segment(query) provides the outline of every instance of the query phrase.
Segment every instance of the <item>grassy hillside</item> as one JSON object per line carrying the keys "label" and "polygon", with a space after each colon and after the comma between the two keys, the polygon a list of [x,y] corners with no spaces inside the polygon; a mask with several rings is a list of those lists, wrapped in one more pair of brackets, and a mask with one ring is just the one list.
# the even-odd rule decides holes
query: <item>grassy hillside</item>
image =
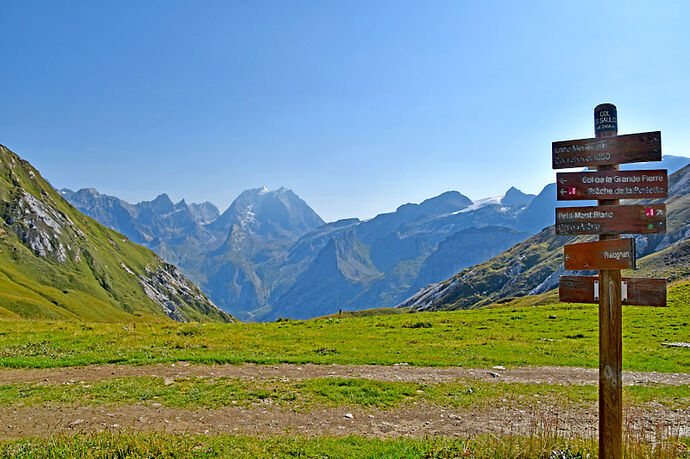
{"label": "grassy hillside", "polygon": [[631,277],[662,277],[672,282],[681,279],[686,279],[690,277],[690,239],[686,239],[678,242],[658,252],[649,255],[640,260],[638,264],[638,270],[633,271],[629,270],[623,271],[623,275]]}
{"label": "grassy hillside", "polygon": [[[322,319],[245,324],[145,324],[134,328],[111,324],[78,324],[67,322],[0,321],[0,367],[48,367],[105,363],[141,364],[186,361],[204,363],[276,363],[361,364],[484,367],[496,365],[513,366],[575,366],[596,368],[598,364],[598,317],[596,305],[563,304],[557,302],[536,307],[528,305],[441,312]],[[623,311],[623,349],[624,369],[682,372],[690,372],[690,354],[687,349],[662,347],[663,342],[687,341],[688,318],[690,314],[690,282],[681,282],[669,288],[669,307],[659,308],[624,306]]]}
{"label": "grassy hillside", "polygon": [[165,320],[169,318],[181,321],[233,321],[231,317],[214,306],[198,288],[186,280],[174,266],[165,263],[151,251],[133,243],[117,232],[108,229],[74,209],[52,188],[30,164],[0,145],[0,318],[16,318],[105,321]]}

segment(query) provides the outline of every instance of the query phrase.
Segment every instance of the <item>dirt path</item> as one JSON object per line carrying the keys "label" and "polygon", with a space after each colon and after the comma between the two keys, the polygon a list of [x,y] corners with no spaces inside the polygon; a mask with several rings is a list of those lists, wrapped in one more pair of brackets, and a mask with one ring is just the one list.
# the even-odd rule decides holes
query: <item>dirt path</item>
{"label": "dirt path", "polygon": [[[268,366],[251,364],[237,365],[196,365],[183,362],[174,364],[142,366],[122,365],[103,365],[42,369],[0,369],[0,384],[31,383],[57,384],[78,381],[93,381],[117,377],[154,376],[167,378],[184,377],[194,377],[269,378],[301,379],[327,377],[362,378],[383,381],[397,381],[435,383],[460,379],[472,379],[497,382],[570,384],[597,384],[599,370],[573,367],[533,367],[474,369],[455,367],[418,367],[402,365],[392,366],[358,365],[324,365],[306,364],[302,365],[286,364]],[[623,371],[624,385],[647,385],[651,384],[690,385],[690,373],[629,372]]]}
{"label": "dirt path", "polygon": [[[116,407],[78,406],[44,406],[0,408],[0,439],[10,439],[31,436],[46,436],[84,432],[150,432],[210,434],[284,434],[310,437],[324,435],[357,435],[383,438],[404,436],[419,437],[438,435],[447,436],[470,436],[484,433],[533,435],[545,432],[567,436],[579,436],[587,438],[596,436],[596,407],[569,409],[540,405],[538,410],[515,407],[495,407],[491,409],[474,411],[416,404],[385,411],[340,407],[299,412],[271,407],[248,408],[232,407],[215,410],[184,410],[143,405]],[[656,434],[690,436],[688,413],[660,409],[634,412],[627,417],[632,431],[652,437]]]}
{"label": "dirt path", "polygon": [[[83,432],[120,431],[215,434],[280,434],[309,436],[328,435],[357,435],[379,437],[469,436],[487,433],[506,433],[532,435],[545,431],[563,435],[596,437],[597,404],[574,407],[559,406],[555,401],[545,400],[536,406],[517,406],[511,402],[478,410],[456,409],[418,402],[414,402],[395,409],[385,410],[348,407],[318,407],[312,410],[300,411],[268,405],[190,410],[169,408],[159,404],[138,404],[123,406],[65,405],[56,404],[0,407],[0,440]],[[504,382],[568,384],[597,384],[597,370],[567,367],[538,367],[477,369],[399,366],[295,365],[194,365],[179,361],[175,364],[143,366],[106,365],[44,369],[0,369],[0,384],[32,383],[41,384],[58,384],[81,381],[94,381],[118,377],[153,376],[166,378],[223,377],[250,379],[280,378],[297,379],[324,377],[364,378],[382,381],[400,381],[434,383],[463,379]],[[653,403],[626,413],[628,429],[652,437],[660,432],[666,435],[690,436],[690,410],[674,410]],[[624,372],[624,384],[629,385],[665,384],[670,385],[690,384],[690,373]]]}

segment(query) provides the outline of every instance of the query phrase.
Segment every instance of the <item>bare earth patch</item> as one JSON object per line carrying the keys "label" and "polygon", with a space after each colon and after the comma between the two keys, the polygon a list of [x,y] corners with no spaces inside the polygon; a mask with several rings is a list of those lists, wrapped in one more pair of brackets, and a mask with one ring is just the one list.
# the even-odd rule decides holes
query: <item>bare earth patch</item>
{"label": "bare earth patch", "polygon": [[[477,410],[445,407],[418,402],[387,410],[341,406],[298,411],[261,403],[251,407],[234,407],[190,410],[170,408],[159,404],[136,404],[123,406],[64,405],[58,404],[0,407],[0,440],[34,436],[46,436],[84,432],[148,432],[216,434],[280,434],[308,436],[331,435],[357,435],[375,437],[471,436],[485,433],[534,435],[542,432],[557,433],[564,436],[597,437],[597,404],[574,407],[561,406],[556,400],[545,400],[534,407],[516,406],[510,403]],[[461,378],[498,382],[567,384],[597,384],[597,370],[565,367],[541,367],[476,369],[399,366],[293,365],[194,365],[182,362],[176,364],[144,366],[102,365],[98,366],[42,369],[0,369],[0,384],[30,383],[45,384],[100,380],[119,377],[154,376],[163,378],[224,377],[249,379],[278,378],[298,379],[327,377],[362,378],[384,381],[437,383]],[[627,430],[652,437],[662,431],[666,435],[690,436],[690,411],[675,410],[653,403],[626,413]],[[625,385],[646,385],[650,384],[681,385],[690,384],[690,373],[623,372]]]}
{"label": "bare earth patch", "polygon": [[[380,381],[435,383],[463,379],[515,383],[598,384],[598,370],[574,367],[522,367],[502,369],[474,369],[458,367],[420,367],[404,365],[388,366],[364,365],[345,365],[285,364],[268,366],[251,364],[237,365],[199,365],[180,362],[173,364],[163,364],[144,366],[118,365],[99,365],[83,367],[69,367],[42,369],[0,369],[0,384],[31,383],[47,382],[51,384],[79,381],[94,381],[117,377],[151,376],[168,378],[185,377],[277,378],[302,379],[327,377],[362,378]],[[651,384],[680,385],[690,384],[690,373],[633,372],[623,371],[624,385],[647,385]]]}
{"label": "bare earth patch", "polygon": [[[490,410],[472,411],[419,404],[391,410],[333,408],[299,412],[268,407],[247,408],[233,407],[215,410],[186,410],[140,405],[117,407],[71,406],[44,406],[0,408],[0,439],[10,439],[31,436],[48,436],[65,433],[94,432],[150,432],[208,434],[292,434],[310,437],[324,435],[356,435],[382,438],[403,436],[418,437],[439,435],[446,436],[470,436],[487,433],[532,435],[547,432],[588,438],[596,436],[596,407],[572,409],[561,409],[552,405],[539,406],[539,411],[508,407],[497,407]],[[688,414],[660,409],[633,414],[633,430],[651,437],[658,434],[660,429],[670,435],[688,436],[688,422]]]}

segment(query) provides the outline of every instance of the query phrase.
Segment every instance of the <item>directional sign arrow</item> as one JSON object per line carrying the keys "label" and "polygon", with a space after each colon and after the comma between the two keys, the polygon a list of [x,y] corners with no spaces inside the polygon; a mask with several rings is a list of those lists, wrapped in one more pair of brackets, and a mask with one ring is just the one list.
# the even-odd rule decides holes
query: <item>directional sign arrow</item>
{"label": "directional sign arrow", "polygon": [[561,173],[557,173],[558,189],[557,200],[647,199],[664,198],[668,196],[668,175],[665,169],[659,170],[631,171],[608,171]]}
{"label": "directional sign arrow", "polygon": [[564,246],[564,268],[567,270],[601,270],[636,268],[636,259],[635,238],[624,238],[619,239],[591,242],[568,244]]}
{"label": "directional sign arrow", "polygon": [[616,205],[556,208],[556,235],[603,234],[639,234],[666,233],[666,204],[650,204],[648,205]]}

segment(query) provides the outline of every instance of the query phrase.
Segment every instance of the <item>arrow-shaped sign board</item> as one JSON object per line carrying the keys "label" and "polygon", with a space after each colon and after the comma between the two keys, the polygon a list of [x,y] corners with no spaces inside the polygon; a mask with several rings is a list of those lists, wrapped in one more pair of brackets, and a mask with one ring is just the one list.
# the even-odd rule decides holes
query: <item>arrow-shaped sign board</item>
{"label": "arrow-shaped sign board", "polygon": [[653,161],[661,161],[661,131],[617,136],[553,142],[552,146],[552,169],[557,169],[592,166],[613,165],[627,163]]}
{"label": "arrow-shaped sign board", "polygon": [[[621,278],[622,304],[627,305],[652,306],[667,306],[666,288],[667,284],[666,279]],[[561,276],[559,286],[559,300],[563,302],[584,303],[599,303],[599,290],[604,287],[599,285],[599,276]]]}
{"label": "arrow-shaped sign board", "polygon": [[667,170],[631,171],[580,172],[570,173],[557,173],[557,200],[571,200],[641,199],[664,198],[668,196],[668,181]]}
{"label": "arrow-shaped sign board", "polygon": [[564,245],[564,268],[567,270],[594,270],[627,269],[636,267],[635,238],[624,238],[620,239],[570,244]]}
{"label": "arrow-shaped sign board", "polygon": [[666,233],[666,204],[650,204],[648,205],[616,205],[577,207],[565,207],[556,209],[556,221],[555,230],[557,235],[610,234],[635,234]]}

